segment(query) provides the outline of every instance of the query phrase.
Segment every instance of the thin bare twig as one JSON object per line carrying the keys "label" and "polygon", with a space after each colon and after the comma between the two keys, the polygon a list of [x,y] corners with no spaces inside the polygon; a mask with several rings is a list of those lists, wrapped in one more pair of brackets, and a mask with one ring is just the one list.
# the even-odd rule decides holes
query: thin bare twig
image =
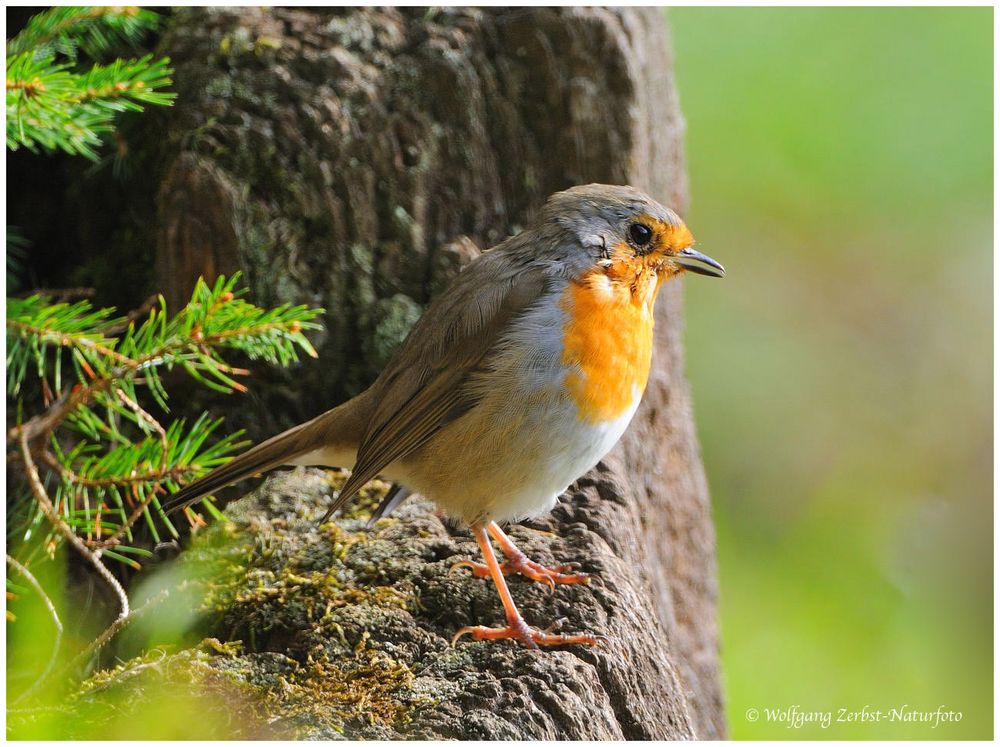
{"label": "thin bare twig", "polygon": [[153,294],[146,299],[140,306],[128,312],[125,319],[121,324],[110,327],[104,331],[104,334],[111,336],[119,334],[127,330],[130,324],[132,324],[147,316],[149,312],[159,304],[160,294]]}
{"label": "thin bare twig", "polygon": [[125,627],[150,608],[164,599],[169,595],[169,589],[163,589],[138,608],[117,619],[90,644],[67,664],[61,671],[64,672],[72,669],[77,665],[98,651],[119,632]]}
{"label": "thin bare twig", "polygon": [[20,694],[13,702],[15,704],[20,702],[36,691],[47,678],[55,665],[60,647],[63,630],[63,626],[53,603],[33,574],[23,565],[7,553],[6,560],[8,565],[22,575],[43,601],[53,621],[56,631],[51,653],[48,661],[43,671],[33,684]]}
{"label": "thin bare twig", "polygon": [[72,287],[70,288],[38,288],[17,294],[19,298],[27,298],[34,295],[47,297],[57,301],[60,300],[67,301],[75,299],[90,299],[96,297],[96,289],[91,287]]}
{"label": "thin bare twig", "polygon": [[[168,456],[169,444],[166,432],[162,426],[155,418],[142,408],[121,389],[116,389],[115,393],[123,403],[135,412],[137,416],[145,422],[158,433],[161,445],[161,451],[160,474],[168,473]],[[107,547],[118,543],[121,538],[134,524],[145,511],[156,496],[156,486],[150,488],[144,500],[140,502],[117,530],[107,539],[102,541],[102,546]]]}
{"label": "thin bare twig", "polygon": [[[99,574],[112,588],[118,597],[121,609],[117,619],[100,634],[97,638],[60,670],[60,674],[70,669],[99,650],[137,616],[166,597],[169,590],[163,590],[133,612],[130,607],[127,595],[121,585],[100,560],[101,550],[91,550],[87,546],[58,515],[41,482],[37,468],[32,458],[26,434],[22,432],[20,436],[20,449],[30,487],[44,514],[60,534],[82,555],[93,565]],[[32,687],[37,687],[43,679]]]}
{"label": "thin bare twig", "polygon": [[20,435],[20,451],[29,485],[45,516],[57,531],[82,555],[92,564],[97,572],[108,584],[119,599],[120,613],[116,623],[127,617],[130,610],[128,598],[122,586],[100,559],[101,550],[91,550],[86,544],[62,519],[56,511],[40,479],[37,467],[31,455],[27,432],[22,431]]}
{"label": "thin bare twig", "polygon": [[121,389],[115,388],[115,395],[141,419],[157,432],[160,438],[162,449],[160,471],[164,473],[167,469],[169,445],[165,429],[162,426],[154,417],[141,407],[133,400]]}
{"label": "thin bare twig", "polygon": [[150,653],[155,653],[159,655],[157,659],[135,664],[125,669],[119,671],[114,678],[110,678],[88,689],[89,694],[98,693],[112,687],[117,686],[149,669],[157,669],[166,659],[168,655],[167,651],[162,648],[155,648]]}

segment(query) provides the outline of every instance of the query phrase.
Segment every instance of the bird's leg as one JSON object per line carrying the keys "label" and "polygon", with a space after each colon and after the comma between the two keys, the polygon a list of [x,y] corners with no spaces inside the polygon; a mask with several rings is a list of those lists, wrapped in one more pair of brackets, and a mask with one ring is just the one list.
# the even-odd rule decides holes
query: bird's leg
{"label": "bird's leg", "polygon": [[[551,589],[557,584],[589,583],[590,579],[589,574],[564,572],[575,569],[575,564],[562,564],[549,568],[529,559],[502,530],[495,522],[490,522],[486,528],[489,533],[497,542],[506,559],[500,566],[501,572],[505,575],[512,573],[518,573],[535,581],[547,584]],[[453,564],[452,568],[468,567],[476,577],[485,578],[491,576],[487,565],[466,560]]]}
{"label": "bird's leg", "polygon": [[505,580],[504,575],[491,546],[486,526],[475,523],[471,528],[486,561],[485,565],[496,586],[504,608],[507,622],[506,627],[494,628],[483,626],[467,626],[458,630],[452,640],[453,645],[462,635],[470,634],[475,640],[517,639],[529,648],[536,648],[541,645],[580,644],[595,645],[605,640],[602,636],[588,634],[566,635],[540,630],[527,624],[517,609]]}
{"label": "bird's leg", "polygon": [[566,584],[587,583],[591,580],[589,574],[581,573],[565,573],[578,568],[578,564],[559,564],[552,568],[544,566],[530,559],[519,549],[502,529],[493,521],[488,526],[488,531],[498,544],[506,559],[502,566],[508,572],[517,572],[537,582],[545,583],[551,586],[558,584]]}

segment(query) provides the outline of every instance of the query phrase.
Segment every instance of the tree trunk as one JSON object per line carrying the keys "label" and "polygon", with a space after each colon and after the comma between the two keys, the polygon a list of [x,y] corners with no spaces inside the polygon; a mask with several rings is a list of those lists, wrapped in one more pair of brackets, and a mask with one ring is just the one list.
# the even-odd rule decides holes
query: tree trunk
{"label": "tree trunk", "polygon": [[[318,340],[319,360],[253,383],[259,399],[237,403],[236,421],[261,437],[327,409],[370,383],[430,299],[469,258],[519,229],[551,192],[587,182],[631,183],[684,214],[686,190],[680,116],[664,17],[653,9],[224,9],[179,10],[162,45],[173,60],[179,98],[157,135],[161,181],[156,222],[159,282],[174,305],[188,294],[197,276],[244,270],[256,303],[291,302],[324,305],[326,330]],[[325,645],[328,664],[362,646],[390,657],[413,674],[393,696],[407,702],[406,716],[352,726],[328,713],[299,734],[322,735],[342,727],[352,736],[495,738],[720,738],[725,733],[717,641],[715,540],[681,352],[681,283],[668,283],[658,304],[653,373],[642,405],[623,441],[603,463],[576,483],[551,515],[512,532],[540,560],[574,560],[599,573],[604,583],[558,589],[551,597],[525,581],[511,584],[528,620],[542,625],[565,616],[565,631],[590,630],[612,638],[607,647],[528,654],[512,643],[447,643],[452,631],[474,621],[494,625],[503,618],[490,583],[447,571],[456,559],[476,556],[475,544],[466,532],[452,531],[419,499],[406,507],[399,520],[366,535],[352,518],[337,523],[354,537],[344,562],[351,579],[403,591],[420,601],[388,614],[373,599],[333,605],[339,635],[350,645],[340,651],[310,623],[283,622],[281,635],[237,626],[251,658],[281,655],[299,668]],[[305,507],[330,499],[318,472],[298,471],[267,484],[252,505],[281,513],[280,527],[299,526],[299,540],[282,532],[279,544],[315,541],[319,532],[287,507],[292,495]],[[273,533],[275,525],[242,502],[232,509],[246,531]],[[426,703],[412,694],[433,693]]]}

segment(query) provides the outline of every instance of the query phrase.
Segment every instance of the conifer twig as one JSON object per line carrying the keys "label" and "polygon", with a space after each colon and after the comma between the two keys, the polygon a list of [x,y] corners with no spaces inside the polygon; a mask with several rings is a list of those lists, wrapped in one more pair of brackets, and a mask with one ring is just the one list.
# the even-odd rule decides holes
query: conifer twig
{"label": "conifer twig", "polygon": [[[8,396],[17,397],[31,374],[42,388],[42,409],[15,422],[7,431],[8,463],[25,461],[19,442],[27,442],[29,455],[46,480],[56,475],[59,484],[47,487],[52,511],[43,511],[41,502],[34,510],[47,517],[61,539],[66,527],[105,562],[110,558],[137,568],[139,563],[120,554],[149,555],[145,548],[132,546],[134,527],[144,518],[155,542],[159,542],[159,523],[175,538],[178,531],[160,509],[158,499],[190,478],[221,463],[236,446],[237,433],[207,441],[219,423],[202,415],[188,426],[183,418],[161,422],[140,395],[148,391],[154,403],[167,412],[163,373],[179,367],[205,386],[221,392],[246,391],[239,379],[250,371],[230,365],[223,356],[225,351],[237,351],[249,357],[284,366],[296,360],[299,351],[316,356],[303,332],[319,327],[313,320],[322,310],[286,304],[265,310],[243,300],[235,276],[209,284],[200,279],[189,303],[177,313],[169,316],[162,297],[153,296],[135,316],[119,317],[112,308],[95,309],[86,301],[53,304],[34,296],[7,304]],[[63,427],[81,435],[66,452],[57,437]],[[72,365],[72,380],[64,373],[67,359]],[[64,527],[51,521],[57,514]]]}
{"label": "conifer twig", "polygon": [[[141,473],[101,478],[88,478],[67,467],[50,451],[46,450],[39,454],[40,460],[57,472],[69,482],[85,488],[98,488],[122,485],[132,485],[141,483],[158,482],[168,479],[179,479],[187,473],[194,471],[196,467],[189,465],[179,465],[172,468],[159,469]],[[20,454],[16,452],[17,461],[21,460]]]}

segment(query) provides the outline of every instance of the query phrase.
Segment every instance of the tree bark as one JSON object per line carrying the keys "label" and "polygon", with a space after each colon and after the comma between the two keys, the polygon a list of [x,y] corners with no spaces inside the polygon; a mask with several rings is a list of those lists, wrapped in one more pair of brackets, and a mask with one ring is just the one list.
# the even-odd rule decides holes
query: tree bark
{"label": "tree bark", "polygon": [[[632,183],[683,214],[686,200],[681,121],[664,17],[653,9],[226,9],[178,10],[162,47],[173,58],[178,102],[163,121],[155,148],[161,183],[155,223],[160,285],[173,305],[188,295],[196,276],[243,270],[256,303],[304,302],[326,307],[318,360],[254,383],[258,399],[238,402],[233,417],[258,437],[303,420],[356,393],[371,382],[435,292],[474,254],[519,229],[552,191],[587,182]],[[721,738],[725,732],[718,658],[715,541],[681,351],[681,283],[668,283],[658,304],[653,373],[642,405],[623,441],[603,463],[573,486],[553,513],[512,533],[542,560],[576,560],[602,575],[603,584],[561,588],[551,597],[526,582],[511,585],[529,620],[542,625],[565,616],[565,631],[590,630],[610,636],[608,647],[527,654],[511,643],[446,643],[459,625],[503,619],[489,583],[446,571],[460,557],[475,557],[475,545],[465,532],[453,531],[419,499],[407,506],[400,520],[352,542],[345,562],[352,579],[407,591],[420,601],[388,615],[370,600],[333,607],[348,648],[341,652],[309,624],[282,623],[282,635],[237,628],[256,641],[244,656],[289,656],[298,667],[327,641],[326,657],[341,656],[360,645],[393,657],[415,675],[402,690],[435,692],[433,706],[409,699],[406,717],[346,728],[354,736],[494,738]],[[253,506],[279,512],[301,532],[280,542],[307,542],[319,532],[287,507],[291,496],[307,509],[329,498],[316,473],[298,471],[266,485]],[[234,505],[246,531],[274,532],[268,517]],[[322,736],[339,726],[321,718],[303,733]],[[344,531],[361,532],[354,519],[340,519]]]}

